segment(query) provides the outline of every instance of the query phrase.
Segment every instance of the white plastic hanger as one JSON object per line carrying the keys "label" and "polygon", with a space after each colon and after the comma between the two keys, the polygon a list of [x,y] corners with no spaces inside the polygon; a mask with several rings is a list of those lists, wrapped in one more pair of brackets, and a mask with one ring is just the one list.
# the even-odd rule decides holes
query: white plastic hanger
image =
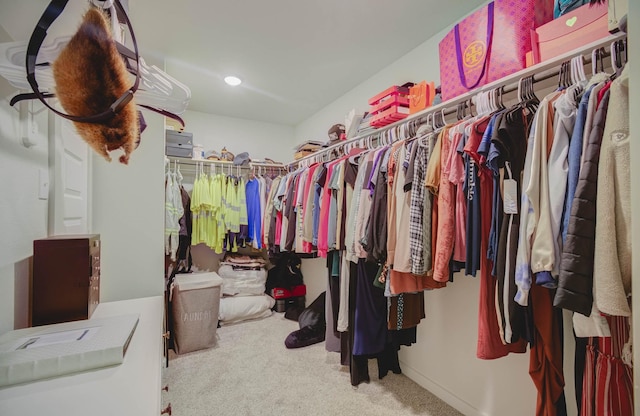
{"label": "white plastic hanger", "polygon": [[476,112],[480,115],[484,114],[483,108],[480,97],[480,93],[477,93],[472,99],[472,101],[476,109]]}

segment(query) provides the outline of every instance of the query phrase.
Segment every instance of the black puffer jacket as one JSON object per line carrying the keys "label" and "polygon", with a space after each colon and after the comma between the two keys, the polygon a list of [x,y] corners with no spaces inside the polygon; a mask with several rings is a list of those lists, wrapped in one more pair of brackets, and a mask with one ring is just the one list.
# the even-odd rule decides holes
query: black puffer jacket
{"label": "black puffer jacket", "polygon": [[554,300],[554,306],[563,308],[589,316],[592,310],[593,298],[593,280],[596,216],[596,203],[598,168],[601,145],[607,113],[609,97],[607,90],[598,108],[592,126],[582,165],[574,199],[572,205],[566,239],[564,244],[560,267],[560,272],[557,291]]}

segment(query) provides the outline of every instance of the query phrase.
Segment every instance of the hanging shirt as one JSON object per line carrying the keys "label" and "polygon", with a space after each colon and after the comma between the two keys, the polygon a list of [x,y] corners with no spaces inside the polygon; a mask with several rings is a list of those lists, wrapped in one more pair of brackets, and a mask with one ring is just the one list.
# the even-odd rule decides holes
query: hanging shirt
{"label": "hanging shirt", "polygon": [[569,145],[567,160],[568,165],[567,184],[567,188],[561,225],[562,239],[563,244],[566,238],[571,209],[579,177],[585,134],[587,115],[591,94],[594,90],[597,93],[604,84],[603,78],[609,78],[604,74],[600,73],[595,75],[589,83],[586,90],[583,94],[577,109],[575,122]]}
{"label": "hanging shirt", "polygon": [[318,242],[317,244],[319,257],[327,258],[328,248],[328,227],[331,198],[331,193],[330,184],[331,178],[335,164],[333,161],[326,164],[326,171],[319,182],[321,197],[320,207],[318,221]]}
{"label": "hanging shirt", "polygon": [[448,162],[449,182],[454,186],[455,200],[454,239],[453,261],[458,262],[463,268],[466,258],[466,221],[467,201],[464,193],[465,173],[465,169],[463,155],[463,150],[469,134],[469,122],[461,122],[457,128],[459,133],[454,136]]}
{"label": "hanging shirt", "polygon": [[411,196],[410,191],[405,193],[406,173],[410,157],[410,143],[405,142],[401,145],[398,157],[398,164],[396,170],[396,183],[394,187],[394,196],[396,199],[395,208],[396,206],[396,235],[398,236],[395,246],[395,256],[392,269],[404,273],[411,273],[411,253],[409,240],[406,236],[406,230],[410,230],[410,202]]}
{"label": "hanging shirt", "polygon": [[299,174],[296,170],[292,177],[287,188],[287,192],[285,198],[286,202],[283,209],[283,217],[286,223],[286,227],[283,228],[283,232],[281,246],[281,250],[288,251],[292,251],[295,238],[296,228],[295,208],[297,187],[299,178]]}
{"label": "hanging shirt", "polygon": [[209,246],[218,254],[222,253],[223,249],[223,242],[226,233],[225,214],[224,188],[226,181],[226,177],[222,174],[217,174],[210,178],[209,187],[209,194],[211,198],[211,213],[209,217],[209,224],[207,228],[211,238],[211,243]]}
{"label": "hanging shirt", "polygon": [[170,256],[171,260],[175,262],[178,247],[180,227],[179,220],[184,214],[184,209],[182,203],[182,198],[180,194],[180,189],[175,172],[168,171],[166,177],[165,202],[165,254]]}
{"label": "hanging shirt", "polygon": [[368,153],[365,160],[365,165],[362,167],[363,171],[363,181],[361,189],[355,189],[354,192],[359,192],[360,194],[358,205],[358,209],[355,221],[354,248],[355,253],[358,258],[367,258],[367,253],[363,247],[362,242],[366,235],[367,220],[369,219],[372,203],[372,198],[369,187],[368,180],[370,178],[374,163],[379,153],[380,149]]}
{"label": "hanging shirt", "polygon": [[[430,258],[431,248],[429,243],[431,239],[430,226],[431,217],[430,214],[430,194],[425,187],[426,169],[429,158],[429,142],[435,135],[430,133],[427,137],[417,139],[415,146],[416,151],[413,166],[413,177],[411,182],[410,215],[409,236],[411,260],[411,273],[419,275],[426,273],[430,268],[431,263]],[[428,224],[429,231],[425,229]],[[427,242],[428,247],[424,247]],[[429,208],[425,207],[428,203]],[[425,219],[425,215],[429,218]],[[425,257],[429,257],[428,261]]]}
{"label": "hanging shirt", "polygon": [[[480,282],[478,326],[477,357],[481,359],[496,359],[507,355],[512,352],[523,353],[527,350],[527,342],[523,339],[511,344],[505,344],[500,333],[502,332],[502,318],[498,315],[495,303],[496,295],[496,279],[492,272],[493,267],[491,259],[486,255],[490,241],[493,191],[493,172],[483,165],[478,163],[479,172],[481,216],[480,265]],[[482,139],[488,134],[491,123],[496,120],[493,116]]]}
{"label": "hanging shirt", "polygon": [[336,208],[337,206],[336,218],[335,237],[334,248],[341,251],[344,247],[344,230],[346,194],[345,170],[348,163],[348,157],[345,157],[340,165],[336,179],[335,185],[336,197]]}
{"label": "hanging shirt", "polygon": [[[285,251],[287,246],[287,238],[289,234],[289,221],[291,217],[292,205],[294,202],[293,197],[295,186],[296,172],[288,175],[284,191],[284,195],[282,199],[281,216],[281,231],[279,243],[280,250]],[[291,227],[295,226],[293,223]]]}
{"label": "hanging shirt", "polygon": [[582,154],[584,128],[586,120],[587,110],[589,99],[594,86],[592,86],[585,91],[579,104],[573,131],[570,139],[567,160],[568,169],[567,178],[567,189],[565,197],[565,201],[561,227],[562,229],[562,237],[563,243],[566,238],[566,234],[573,200],[579,176],[580,168],[580,161]]}
{"label": "hanging shirt", "polygon": [[263,246],[268,248],[272,246],[272,242],[269,238],[270,233],[272,232],[271,227],[271,220],[273,216],[274,207],[273,205],[274,195],[277,189],[282,178],[279,176],[274,178],[271,184],[271,186],[268,194],[266,200],[265,214],[263,218]]}
{"label": "hanging shirt", "polygon": [[[497,262],[497,278],[498,286],[497,307],[501,309],[504,329],[504,339],[506,343],[512,343],[521,338],[529,339],[524,318],[523,309],[515,303],[514,299],[517,289],[515,282],[515,272],[518,236],[521,209],[520,205],[521,175],[524,167],[529,129],[533,115],[527,110],[519,106],[507,111],[493,130],[492,142],[500,151],[500,159],[496,161],[500,167],[504,166],[504,179],[500,184],[503,189],[507,189],[507,180],[515,182],[515,196],[514,194],[516,212],[504,212],[499,239]],[[501,205],[498,210],[504,210]]]}
{"label": "hanging shirt", "polygon": [[622,316],[631,316],[630,300],[632,283],[631,202],[630,162],[629,113],[629,69],[627,66],[620,76],[613,81],[610,88],[609,105],[602,142],[598,171],[594,269],[595,302],[598,309],[607,315]]}
{"label": "hanging shirt", "polygon": [[387,190],[388,194],[387,203],[387,230],[388,234],[387,239],[387,263],[392,270],[395,262],[395,254],[397,238],[398,238],[397,231],[397,211],[396,206],[397,200],[395,197],[395,187],[397,180],[398,162],[402,145],[401,143],[395,143],[392,147],[391,146],[387,169]]}
{"label": "hanging shirt", "polygon": [[465,274],[476,277],[476,273],[481,267],[480,255],[481,231],[481,202],[480,195],[482,191],[480,184],[479,172],[480,156],[477,151],[485,131],[490,120],[490,117],[483,117],[473,123],[470,127],[470,134],[463,150],[463,156],[465,167],[465,179],[463,189],[467,204],[466,233]]}
{"label": "hanging shirt", "polygon": [[303,169],[299,175],[298,186],[296,194],[295,208],[296,212],[296,231],[294,252],[299,253],[304,253],[305,251],[303,235],[304,233],[304,201],[306,196],[304,193],[307,177],[309,173],[309,169]]}
{"label": "hanging shirt", "polygon": [[338,190],[340,189],[339,182],[340,174],[344,160],[345,159],[340,159],[334,166],[332,174],[329,183],[330,200],[329,205],[327,240],[327,249],[332,250],[336,248],[337,238],[338,214]]}
{"label": "hanging shirt", "polygon": [[444,128],[440,134],[442,143],[441,156],[441,164],[442,168],[440,179],[438,194],[438,205],[437,244],[435,244],[435,251],[433,273],[434,280],[438,282],[445,282],[450,280],[450,272],[449,263],[453,252],[455,224],[455,198],[453,186],[449,180],[449,172],[447,169],[447,160],[452,146],[450,133],[451,125]]}
{"label": "hanging shirt", "polygon": [[305,249],[304,253],[311,253],[313,249],[313,231],[314,203],[315,195],[314,191],[318,173],[320,172],[319,168],[320,164],[315,164],[309,167],[309,172],[306,180],[304,193],[303,208],[304,219],[303,222],[303,245]]}
{"label": "hanging shirt", "polygon": [[327,174],[327,169],[325,165],[320,165],[317,170],[318,171],[316,177],[315,183],[313,185],[313,204],[312,208],[313,222],[313,226],[312,231],[313,235],[312,242],[314,246],[318,247],[318,238],[320,223],[320,215],[322,192],[323,186],[325,182]]}
{"label": "hanging shirt", "polygon": [[592,90],[588,103],[587,110],[587,114],[584,127],[583,139],[582,141],[583,145],[581,155],[581,166],[583,166],[585,159],[585,152],[588,145],[589,140],[595,117],[597,110],[599,100],[600,92],[604,90],[607,83],[603,82],[596,85]]}
{"label": "hanging shirt", "polygon": [[387,215],[388,198],[387,173],[389,157],[391,152],[389,148],[387,147],[381,160],[377,173],[377,178],[374,185],[373,192],[373,200],[371,212],[368,222],[367,246],[366,248],[368,255],[367,260],[379,264],[384,264],[387,259],[387,238],[388,234]]}
{"label": "hanging shirt", "polygon": [[[535,224],[531,250],[531,269],[535,276],[538,272],[553,272],[555,259],[553,239],[554,231],[552,224],[552,213],[550,194],[549,157],[550,151],[553,147],[554,132],[553,123],[555,112],[554,103],[560,98],[562,93],[552,93],[548,101],[547,117],[539,116],[539,123],[536,129],[536,139],[540,138],[540,145],[534,148],[534,156],[532,160],[532,172],[537,172],[537,176],[533,176],[528,189],[527,194],[532,203],[534,214],[530,218]],[[550,273],[543,273],[536,276],[536,284],[550,288],[557,287],[557,282]]]}
{"label": "hanging shirt", "polygon": [[283,218],[284,198],[286,194],[287,186],[292,174],[287,174],[281,181],[278,189],[275,194],[274,199],[274,208],[276,212],[275,230],[274,239],[274,246],[281,247],[282,240],[283,222]]}
{"label": "hanging shirt", "polygon": [[259,236],[258,237],[260,241],[260,246],[262,246],[262,239],[263,219],[265,214],[266,204],[266,198],[269,191],[267,182],[263,176],[257,177],[259,186],[259,193],[260,215],[261,226],[258,232]]}
{"label": "hanging shirt", "polygon": [[357,164],[352,164],[349,170],[348,181],[353,181],[353,175],[355,172],[355,182],[353,182],[353,194],[350,203],[345,231],[345,248],[347,257],[350,262],[357,263],[358,256],[356,255],[355,248],[356,222],[357,215],[359,208],[359,204],[361,193],[360,191],[364,183],[364,180],[366,161],[368,157],[368,153],[362,153],[356,157],[357,161]]}
{"label": "hanging shirt", "polygon": [[248,216],[248,242],[252,243],[255,248],[260,249],[262,246],[260,239],[261,221],[260,194],[260,181],[256,178],[252,178],[247,182],[246,189],[246,208]]}
{"label": "hanging shirt", "polygon": [[527,144],[527,150],[523,172],[521,202],[520,205],[520,226],[518,238],[518,245],[516,257],[515,276],[515,282],[517,290],[514,300],[522,306],[528,306],[529,302],[529,293],[532,283],[532,275],[530,267],[530,254],[531,246],[530,242],[533,234],[535,223],[529,218],[534,211],[526,191],[530,186],[530,182],[532,178],[532,161],[534,153],[534,144],[540,121],[540,114],[546,118],[547,107],[544,99],[535,115]]}
{"label": "hanging shirt", "polygon": [[491,221],[491,225],[487,256],[491,261],[493,266],[492,275],[497,277],[497,257],[500,229],[502,222],[502,199],[500,191],[500,169],[497,162],[499,155],[499,151],[491,140],[493,136],[494,126],[498,125],[504,115],[501,111],[493,116],[486,130],[477,152],[482,156],[483,163],[489,168],[492,175],[493,184],[492,188]]}
{"label": "hanging shirt", "polygon": [[[404,235],[409,227],[410,209],[410,193],[404,192],[405,178],[405,168],[407,160],[407,147],[405,142],[400,142],[391,149],[392,154],[388,166],[388,207],[389,211],[388,218],[388,232],[389,236],[387,244],[388,251],[393,250],[393,257],[388,256],[389,274],[387,281],[387,289],[384,296],[394,296],[406,293],[416,293],[428,289],[437,289],[445,286],[447,282],[438,282],[425,273],[420,275],[411,274],[411,257],[408,239]],[[417,321],[422,318],[422,314],[416,314]],[[401,301],[399,306],[405,304]],[[392,304],[397,303],[393,300]]]}
{"label": "hanging shirt", "polygon": [[594,123],[585,157],[587,161],[581,171],[574,201],[561,263],[557,289],[554,301],[554,306],[578,312],[586,316],[590,315],[593,310],[593,261],[594,255],[596,206],[595,202],[597,194],[598,165],[605,122],[608,110],[608,90],[594,118]]}

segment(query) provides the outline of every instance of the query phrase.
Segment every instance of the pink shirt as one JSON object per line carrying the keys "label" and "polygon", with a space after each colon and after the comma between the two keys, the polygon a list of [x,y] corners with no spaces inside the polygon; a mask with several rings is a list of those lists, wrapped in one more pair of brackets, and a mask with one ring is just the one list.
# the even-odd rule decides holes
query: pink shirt
{"label": "pink shirt", "polygon": [[449,262],[451,258],[453,250],[455,235],[455,196],[453,184],[449,180],[450,171],[450,166],[447,162],[449,157],[452,144],[451,135],[451,129],[447,129],[441,133],[442,146],[441,155],[442,166],[439,189],[437,207],[438,211],[437,218],[437,243],[435,249],[433,272],[433,279],[438,282],[447,282],[449,279]]}
{"label": "pink shirt", "polygon": [[463,134],[456,133],[450,150],[449,165],[449,180],[455,187],[456,196],[455,207],[455,226],[453,260],[460,262],[466,262],[466,200],[464,190],[465,172],[465,168],[462,156],[457,151],[459,145],[464,136]]}
{"label": "pink shirt", "polygon": [[320,215],[318,231],[318,253],[320,257],[326,258],[328,250],[328,227],[331,195],[330,180],[333,169],[337,163],[336,161],[327,164],[326,178],[321,193],[322,197],[320,209]]}

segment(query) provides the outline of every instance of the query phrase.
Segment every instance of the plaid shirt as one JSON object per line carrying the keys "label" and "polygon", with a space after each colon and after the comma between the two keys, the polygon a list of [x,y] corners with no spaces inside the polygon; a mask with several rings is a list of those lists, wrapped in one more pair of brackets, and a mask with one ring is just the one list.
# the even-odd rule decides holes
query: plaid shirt
{"label": "plaid shirt", "polygon": [[[427,164],[430,154],[430,148],[429,144],[432,140],[434,136],[433,134],[424,139],[419,140],[414,145],[419,146],[416,153],[411,191],[409,226],[409,231],[411,262],[411,273],[417,275],[422,275],[431,268],[431,217],[430,213],[431,205],[431,197],[430,193],[426,191],[425,182]],[[421,143],[423,140],[427,143]]]}

